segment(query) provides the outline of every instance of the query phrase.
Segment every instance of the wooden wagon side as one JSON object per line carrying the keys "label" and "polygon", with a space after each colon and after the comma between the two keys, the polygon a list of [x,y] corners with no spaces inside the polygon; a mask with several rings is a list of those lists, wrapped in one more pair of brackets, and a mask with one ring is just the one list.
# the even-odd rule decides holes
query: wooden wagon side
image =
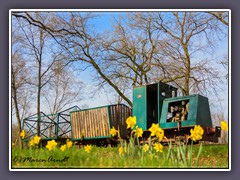
{"label": "wooden wagon side", "polygon": [[82,110],[80,111],[72,112],[71,115],[72,136],[73,141],[74,140],[81,140],[82,138],[87,139],[104,138],[111,137],[110,134],[110,124],[108,112],[108,108],[106,107],[101,107],[99,108]]}
{"label": "wooden wagon side", "polygon": [[121,138],[126,138],[127,136],[127,130],[125,121],[131,114],[131,108],[127,107],[126,105],[120,104],[115,104],[117,105],[112,105],[81,110],[77,111],[71,112],[71,119],[72,135],[72,139],[75,140],[93,140],[111,138],[110,129],[115,126],[115,129],[119,130]]}

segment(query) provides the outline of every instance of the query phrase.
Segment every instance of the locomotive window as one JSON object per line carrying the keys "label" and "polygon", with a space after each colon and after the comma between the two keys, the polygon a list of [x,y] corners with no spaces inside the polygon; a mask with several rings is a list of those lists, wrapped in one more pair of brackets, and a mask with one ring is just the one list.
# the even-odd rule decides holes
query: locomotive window
{"label": "locomotive window", "polygon": [[178,101],[169,103],[168,110],[167,118],[167,122],[174,122],[187,120],[188,114],[189,104],[189,100],[181,100],[183,101]]}
{"label": "locomotive window", "polygon": [[170,112],[167,113],[167,118],[168,122],[172,122],[170,121],[172,117],[172,113]]}

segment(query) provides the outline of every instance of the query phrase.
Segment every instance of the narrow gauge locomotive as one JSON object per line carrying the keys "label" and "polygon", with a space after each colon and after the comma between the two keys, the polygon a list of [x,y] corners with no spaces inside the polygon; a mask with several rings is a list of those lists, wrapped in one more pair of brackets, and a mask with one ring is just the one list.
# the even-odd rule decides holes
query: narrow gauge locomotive
{"label": "narrow gauge locomotive", "polygon": [[76,106],[54,114],[47,115],[43,113],[39,116],[34,115],[24,119],[22,128],[27,131],[27,135],[24,140],[27,141],[37,134],[37,124],[40,123],[39,130],[42,143],[45,144],[47,140],[54,139],[59,142],[63,142],[68,139],[80,144],[90,143],[100,145],[104,145],[118,143],[117,139],[111,137],[110,130],[113,127],[119,131],[119,136],[123,139],[129,139],[129,130],[127,129],[126,120],[129,116],[136,116],[138,127],[143,129],[143,139],[147,139],[150,134],[149,129],[153,123],[158,123],[164,131],[164,135],[170,140],[175,141],[185,141],[190,134],[190,129],[199,124],[204,130],[202,141],[218,142],[218,138],[221,134],[221,127],[213,127],[212,122],[209,105],[208,98],[197,94],[186,96],[177,97],[177,88],[161,82],[156,83],[133,88],[133,105],[132,109],[124,104],[118,104],[92,108],[85,109],[81,109]]}

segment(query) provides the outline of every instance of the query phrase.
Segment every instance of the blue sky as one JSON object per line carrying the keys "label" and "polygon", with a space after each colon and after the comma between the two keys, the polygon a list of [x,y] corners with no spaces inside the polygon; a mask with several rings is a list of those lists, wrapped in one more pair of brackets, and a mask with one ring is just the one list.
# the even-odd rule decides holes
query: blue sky
{"label": "blue sky", "polygon": [[[104,30],[111,30],[113,21],[114,21],[113,17],[117,19],[119,15],[126,15],[126,12],[95,12],[92,14],[100,15],[95,19],[90,22],[90,23],[94,25],[96,29],[96,31],[102,32]],[[86,96],[86,99],[76,104],[76,105],[80,106],[86,104],[89,106],[87,107],[93,107],[102,106],[114,103],[114,99],[115,99],[112,94],[108,94],[103,91],[99,91],[93,98],[89,98],[89,96]],[[93,81],[94,73],[91,67],[84,72],[79,73],[79,78],[86,84],[87,90],[87,91],[91,90],[94,85]],[[228,42],[227,44],[228,39],[226,38],[220,43],[218,48],[217,49],[217,54],[213,54],[212,57],[220,56],[221,57],[223,52],[227,54],[227,50]],[[220,94],[223,96],[221,96],[224,100],[222,103],[222,107],[220,108],[224,110],[225,117],[226,116],[227,118],[228,110],[228,97],[227,84],[226,86],[226,90]]]}
{"label": "blue sky", "polygon": [[[93,14],[100,14],[100,16],[93,20],[91,23],[95,25],[97,31],[102,31],[106,29],[109,30],[112,28],[113,16],[117,19],[119,15],[126,15],[126,12],[101,12],[99,13],[97,12]],[[228,46],[228,39],[227,37],[223,39],[222,38],[222,42],[220,42],[216,48],[216,53],[211,55],[203,54],[200,56],[201,58],[205,56],[211,59],[217,58],[215,59],[221,60],[222,55],[225,54],[227,55],[228,51],[227,52]],[[98,97],[92,99],[88,99],[84,101],[87,104],[91,107],[99,106],[108,104],[110,103],[109,99],[113,99],[103,92],[96,96]],[[223,100],[221,109],[223,109],[226,116],[228,113],[228,92],[227,90],[228,88],[226,83],[226,90],[220,93]],[[83,72],[82,74],[84,78],[88,84],[89,87],[91,83],[90,83],[92,79],[90,78],[93,76],[92,72]],[[216,68],[220,68],[224,70],[222,66],[220,65],[216,65],[215,64]]]}

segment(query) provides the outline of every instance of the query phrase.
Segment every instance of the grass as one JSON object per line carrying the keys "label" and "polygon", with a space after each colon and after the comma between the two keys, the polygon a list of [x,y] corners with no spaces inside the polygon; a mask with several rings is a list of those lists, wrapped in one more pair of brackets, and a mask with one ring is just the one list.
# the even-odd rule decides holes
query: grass
{"label": "grass", "polygon": [[[119,155],[118,147],[92,147],[92,150],[88,153],[84,151],[84,148],[74,147],[74,146],[62,152],[59,148],[49,152],[46,148],[34,149],[25,149],[21,150],[17,148],[12,147],[12,168],[188,168],[190,167],[183,166],[182,164],[172,160],[167,161],[168,147],[164,147],[162,154],[161,152],[151,154],[147,153],[143,153],[143,157],[140,153],[133,155]],[[228,145],[212,145],[204,146],[201,154],[198,160],[198,164],[195,163],[199,147],[197,144],[193,148],[192,165],[190,168],[228,168]]]}

